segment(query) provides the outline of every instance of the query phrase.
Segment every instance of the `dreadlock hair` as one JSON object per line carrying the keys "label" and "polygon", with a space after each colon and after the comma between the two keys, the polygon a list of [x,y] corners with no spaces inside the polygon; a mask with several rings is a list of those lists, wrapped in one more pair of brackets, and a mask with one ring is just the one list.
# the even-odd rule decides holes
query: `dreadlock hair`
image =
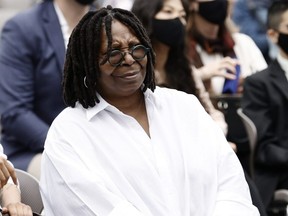
{"label": "dreadlock hair", "polygon": [[155,55],[149,38],[143,25],[133,13],[123,9],[107,6],[95,11],[88,12],[80,21],[74,29],[70,37],[67,50],[64,68],[63,90],[64,100],[67,106],[75,107],[77,100],[84,108],[93,107],[100,102],[96,95],[97,85],[97,81],[100,77],[99,54],[102,38],[102,32],[105,28],[106,35],[108,40],[108,53],[112,48],[112,43],[113,37],[111,33],[111,23],[114,18],[132,30],[141,43],[150,50],[147,54],[147,63],[146,76],[143,83],[144,87],[141,91],[146,91],[149,87],[153,92],[155,88],[154,70],[155,60]]}
{"label": "dreadlock hair", "polygon": [[288,0],[274,0],[268,9],[267,27],[269,29],[279,30],[278,29],[280,24],[282,20],[282,16],[288,9]]}

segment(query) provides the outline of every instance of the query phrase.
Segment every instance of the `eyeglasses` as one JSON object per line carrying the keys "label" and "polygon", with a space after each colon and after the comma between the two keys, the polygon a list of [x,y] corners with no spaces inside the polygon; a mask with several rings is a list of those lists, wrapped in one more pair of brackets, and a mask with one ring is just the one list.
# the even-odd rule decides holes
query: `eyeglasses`
{"label": "eyeglasses", "polygon": [[134,60],[139,61],[145,58],[145,57],[149,51],[149,48],[146,47],[142,45],[134,45],[128,52],[126,51],[122,51],[118,49],[115,49],[108,53],[107,56],[101,63],[102,64],[106,63],[107,61],[109,62],[111,66],[116,67],[120,65],[121,65],[124,60],[125,55],[128,53],[132,56]]}

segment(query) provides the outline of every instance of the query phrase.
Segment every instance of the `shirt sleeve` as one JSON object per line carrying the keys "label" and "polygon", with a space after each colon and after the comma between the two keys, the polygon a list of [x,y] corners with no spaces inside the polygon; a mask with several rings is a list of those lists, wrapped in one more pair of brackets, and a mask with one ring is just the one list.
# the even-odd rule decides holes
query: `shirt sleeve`
{"label": "shirt sleeve", "polygon": [[95,169],[89,170],[70,145],[62,141],[52,140],[48,133],[48,137],[45,145],[51,144],[50,142],[55,142],[57,148],[53,148],[52,145],[48,148],[45,147],[42,157],[41,177],[40,186],[41,193],[45,209],[45,214],[50,215],[79,215],[92,216],[96,215],[101,216],[119,216],[123,215],[128,216],[145,216],[141,212],[124,198],[114,185],[113,180],[106,176],[101,167],[95,164]]}
{"label": "shirt sleeve", "polygon": [[245,178],[243,169],[236,155],[232,150],[229,145],[224,142],[219,141],[219,145],[218,166],[218,188],[215,205],[213,216],[231,216],[229,215],[238,216],[259,216],[259,212],[257,208],[252,204],[251,196],[249,188]]}
{"label": "shirt sleeve", "polygon": [[119,216],[123,215],[128,216],[144,216],[144,214],[143,214],[136,209],[131,203],[124,201],[120,203],[112,210],[112,212],[107,216]]}

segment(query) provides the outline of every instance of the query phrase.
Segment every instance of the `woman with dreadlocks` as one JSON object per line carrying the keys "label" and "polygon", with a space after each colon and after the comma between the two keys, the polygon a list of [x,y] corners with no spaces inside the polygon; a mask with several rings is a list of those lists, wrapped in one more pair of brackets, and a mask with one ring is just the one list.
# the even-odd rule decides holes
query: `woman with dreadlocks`
{"label": "woman with dreadlocks", "polygon": [[238,215],[259,215],[257,209],[252,205],[248,187],[240,164],[235,154],[228,144],[222,132],[205,111],[194,95],[162,87],[155,87],[154,73],[155,55],[144,27],[134,14],[128,11],[108,6],[97,11],[88,13],[78,24],[70,37],[64,70],[64,99],[69,107],[62,111],[56,118],[50,128],[46,139],[42,162],[41,180],[40,185],[46,214],[50,216],[67,215],[89,215],[162,216],[180,216],[219,215],[223,216]]}

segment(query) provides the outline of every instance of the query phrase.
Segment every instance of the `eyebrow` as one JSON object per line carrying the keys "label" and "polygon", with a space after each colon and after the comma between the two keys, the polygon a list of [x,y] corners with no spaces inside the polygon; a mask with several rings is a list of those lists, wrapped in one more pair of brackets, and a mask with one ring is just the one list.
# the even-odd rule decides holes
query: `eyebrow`
{"label": "eyebrow", "polygon": [[[175,8],[175,7],[168,4],[167,4],[163,6],[163,8],[164,10],[167,6],[169,9],[178,10],[176,9]],[[184,7],[179,11],[182,12],[186,12],[184,8]]]}

